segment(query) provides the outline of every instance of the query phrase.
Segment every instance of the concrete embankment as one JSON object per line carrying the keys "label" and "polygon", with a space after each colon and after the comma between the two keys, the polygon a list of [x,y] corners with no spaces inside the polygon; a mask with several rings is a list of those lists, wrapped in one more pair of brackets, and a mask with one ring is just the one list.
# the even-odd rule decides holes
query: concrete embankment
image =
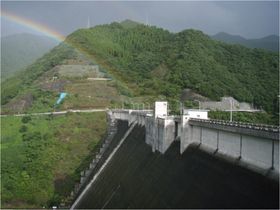
{"label": "concrete embankment", "polygon": [[128,123],[124,121],[112,121],[109,116],[110,125],[108,131],[108,135],[101,144],[102,144],[100,151],[93,160],[92,165],[93,163],[93,167],[87,170],[86,171],[83,177],[80,179],[84,181],[80,183],[79,189],[76,189],[74,200],[78,199],[78,195],[79,197],[83,192],[90,182],[103,166],[106,161],[118,144],[120,139],[124,136],[125,133],[128,129]]}
{"label": "concrete embankment", "polygon": [[[135,127],[96,180],[80,200],[74,208],[92,208],[186,208],[279,208],[279,182],[274,181],[252,171],[224,160],[200,150],[195,146],[189,146],[181,156],[180,151],[180,142],[174,142],[164,154],[157,152],[152,152],[152,148],[145,143],[145,128],[140,126]],[[119,131],[122,135],[127,128],[126,126],[119,126]]]}

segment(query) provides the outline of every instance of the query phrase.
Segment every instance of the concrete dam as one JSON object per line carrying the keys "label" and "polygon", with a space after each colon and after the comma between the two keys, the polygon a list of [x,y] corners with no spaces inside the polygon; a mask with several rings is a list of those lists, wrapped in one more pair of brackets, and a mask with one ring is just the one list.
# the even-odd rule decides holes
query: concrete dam
{"label": "concrete dam", "polygon": [[81,178],[81,186],[72,205],[71,209],[104,208],[274,208],[279,209],[279,128],[266,126],[259,127],[247,124],[191,118],[187,115],[177,116],[156,116],[147,111],[125,110],[113,110],[109,112],[112,130],[109,134],[110,141],[104,143],[101,155],[95,158],[89,170]]}

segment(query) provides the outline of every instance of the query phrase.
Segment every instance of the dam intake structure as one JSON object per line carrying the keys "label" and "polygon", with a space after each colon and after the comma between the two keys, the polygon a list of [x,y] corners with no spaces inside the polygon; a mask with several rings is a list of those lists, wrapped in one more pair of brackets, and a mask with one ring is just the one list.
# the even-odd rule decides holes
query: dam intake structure
{"label": "dam intake structure", "polygon": [[75,201],[70,209],[83,208],[279,208],[279,128],[274,126],[257,125],[242,123],[221,121],[205,119],[205,116],[201,115],[203,119],[184,114],[180,116],[169,116],[165,113],[148,110],[112,110],[108,111],[111,120],[122,126],[118,128],[115,134],[115,142],[108,153],[108,158],[104,157],[103,165],[91,175],[91,179]]}

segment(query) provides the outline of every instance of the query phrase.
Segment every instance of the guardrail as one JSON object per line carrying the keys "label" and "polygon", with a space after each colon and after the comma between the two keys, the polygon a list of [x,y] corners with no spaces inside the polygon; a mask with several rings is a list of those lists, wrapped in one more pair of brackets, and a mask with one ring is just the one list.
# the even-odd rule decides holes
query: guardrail
{"label": "guardrail", "polygon": [[233,121],[233,122],[221,120],[214,120],[208,119],[210,120],[201,119],[197,119],[191,118],[190,121],[205,123],[209,123],[213,124],[222,125],[230,126],[243,128],[247,128],[251,129],[267,131],[277,133],[280,131],[280,127],[278,126],[262,124],[258,124],[250,123],[239,122]]}

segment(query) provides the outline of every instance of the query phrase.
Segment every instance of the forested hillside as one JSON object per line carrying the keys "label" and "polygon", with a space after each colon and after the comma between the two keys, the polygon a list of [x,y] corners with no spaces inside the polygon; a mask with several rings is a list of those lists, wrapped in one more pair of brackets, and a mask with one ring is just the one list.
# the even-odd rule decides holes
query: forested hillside
{"label": "forested hillside", "polygon": [[58,42],[47,37],[30,34],[16,34],[8,36],[1,38],[1,48],[2,52],[1,57],[1,81],[11,76],[18,71],[22,70],[26,67],[34,62],[34,61],[42,56],[57,44]]}
{"label": "forested hillside", "polygon": [[68,40],[77,44],[82,48],[87,50],[89,53],[110,64],[132,88],[137,89],[136,94],[162,94],[168,97],[173,97],[178,95],[183,88],[190,88],[209,98],[214,99],[227,95],[233,96],[240,101],[244,101],[249,102],[270,112],[277,110],[278,81],[279,54],[257,49],[249,49],[241,46],[229,45],[213,40],[208,36],[199,31],[193,30],[187,30],[174,34],[165,30],[140,24],[129,27],[125,24],[113,23],[109,25],[98,26],[90,29],[84,29],[76,31],[68,37]]}
{"label": "forested hillside", "polygon": [[[279,78],[278,80],[279,58],[280,54],[257,49],[249,49],[241,46],[229,45],[213,40],[208,36],[199,31],[193,30],[185,30],[179,33],[174,34],[162,29],[133,22],[126,21],[122,23],[114,23],[107,25],[102,25],[87,29],[80,29],[68,36],[66,42],[75,47],[81,49],[91,55],[94,60],[102,66],[105,66],[111,75],[123,82],[128,86],[133,96],[162,95],[170,99],[175,99],[183,89],[190,88],[204,96],[217,100],[221,97],[226,95],[235,97],[237,100],[249,102],[270,112],[276,113],[278,109],[277,100]],[[41,64],[54,65],[59,61],[59,57],[65,57],[62,46],[61,45],[30,67],[26,72],[45,71],[47,68]],[[8,94],[13,91],[12,83],[16,83],[13,78],[9,83],[5,83],[2,89],[2,104],[6,102],[16,94]],[[38,73],[32,73],[34,79]],[[54,62],[49,59],[50,58],[56,61]],[[54,56],[55,53],[60,56]]]}

